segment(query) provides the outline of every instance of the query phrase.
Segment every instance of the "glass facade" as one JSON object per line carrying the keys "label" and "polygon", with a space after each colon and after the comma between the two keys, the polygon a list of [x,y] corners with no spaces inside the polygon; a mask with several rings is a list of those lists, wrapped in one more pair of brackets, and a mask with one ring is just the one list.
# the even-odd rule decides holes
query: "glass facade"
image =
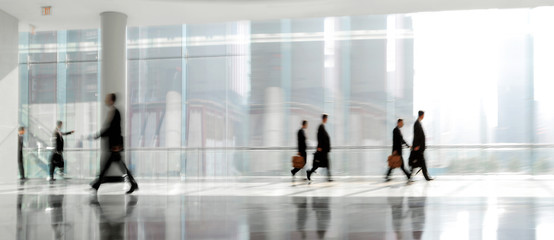
{"label": "glass facade", "polygon": [[[432,174],[458,174],[491,173],[542,174],[554,172],[554,159],[549,153],[554,150],[554,117],[549,108],[554,102],[549,93],[554,72],[550,66],[553,50],[554,33],[549,26],[554,17],[554,8],[462,11],[391,15],[320,18],[164,26],[128,27],[128,122],[130,131],[127,137],[130,167],[140,177],[176,177],[262,175],[286,175],[296,144],[296,134],[302,120],[309,120],[307,132],[309,146],[316,146],[316,132],[322,112],[330,115],[327,127],[334,149],[331,160],[336,175],[382,175],[392,139],[392,131],[398,118],[405,118],[404,137],[409,143],[412,138],[412,126],[419,109],[427,111],[423,123],[429,146],[428,159]],[[82,177],[93,177],[97,167],[96,142],[84,141],[83,136],[98,130],[99,29],[28,33],[20,33],[21,123],[30,129],[27,141],[30,155],[45,155],[33,149],[51,145],[48,140],[56,120],[64,120],[66,129],[75,129],[77,133],[67,138],[69,166],[74,160],[73,174]]]}

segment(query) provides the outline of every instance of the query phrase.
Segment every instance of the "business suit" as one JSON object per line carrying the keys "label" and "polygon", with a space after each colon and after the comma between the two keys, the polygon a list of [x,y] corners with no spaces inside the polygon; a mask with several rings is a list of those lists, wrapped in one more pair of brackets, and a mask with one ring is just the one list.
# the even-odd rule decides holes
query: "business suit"
{"label": "business suit", "polygon": [[[305,162],[307,162],[307,158],[306,147],[307,149],[306,143],[306,139],[305,135],[304,130],[302,127],[299,131],[298,129],[297,135],[298,151],[302,157],[303,157]],[[295,168],[291,170],[291,173],[294,175],[299,171],[302,169],[300,168]]]}
{"label": "business suit", "polygon": [[112,106],[110,111],[104,128],[96,137],[96,139],[103,138],[107,140],[107,149],[104,150],[109,152],[109,156],[105,164],[102,168],[98,177],[92,184],[92,188],[98,190],[102,182],[104,177],[112,163],[118,164],[122,171],[122,172],[127,174],[130,183],[132,188],[138,189],[138,186],[132,174],[128,169],[124,161],[121,156],[121,152],[123,148],[123,138],[121,135],[121,117],[120,113],[118,109]]}
{"label": "business suit", "polygon": [[[399,128],[395,127],[393,131],[393,144],[392,153],[396,152],[401,158],[402,159],[401,170],[404,172],[408,179],[410,179],[410,174],[405,168],[404,161],[402,153],[402,149],[403,145],[405,145],[409,147],[408,145],[403,138],[402,134]],[[388,179],[393,169],[389,167],[386,177]]]}
{"label": "business suit", "polygon": [[23,160],[23,135],[18,135],[18,164],[20,176],[20,179],[25,179],[24,165]]}
{"label": "business suit", "polygon": [[[53,136],[55,139],[55,148],[51,156],[49,174],[51,179],[55,179],[53,178],[55,167],[57,167],[61,168],[63,173],[64,165],[64,160],[63,156],[64,146],[64,141],[63,136],[68,135],[69,135],[73,132],[61,132],[58,128],[54,131]],[[58,160],[57,164],[56,160]]]}
{"label": "business suit", "polygon": [[317,135],[318,143],[317,148],[322,150],[321,151],[317,151],[314,157],[314,161],[312,169],[308,171],[308,179],[310,179],[309,175],[311,175],[317,168],[322,167],[327,168],[328,178],[331,179],[330,166],[328,154],[331,150],[331,145],[329,136],[325,128],[325,126],[323,123],[319,126]]}
{"label": "business suit", "polygon": [[[426,148],[426,138],[423,129],[419,120],[417,120],[414,124],[414,134],[412,147],[414,148],[412,153],[418,161],[424,176],[427,181],[431,180],[431,179],[428,174],[428,171],[426,165],[426,161],[424,156],[424,152]],[[420,148],[416,151],[415,149],[416,147]],[[413,173],[413,166],[411,166],[412,171]]]}

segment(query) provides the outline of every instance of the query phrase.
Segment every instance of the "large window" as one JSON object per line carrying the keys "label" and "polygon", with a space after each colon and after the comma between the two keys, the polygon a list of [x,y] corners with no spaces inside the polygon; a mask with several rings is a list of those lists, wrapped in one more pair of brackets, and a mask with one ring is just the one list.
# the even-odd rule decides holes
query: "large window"
{"label": "large window", "polygon": [[[554,115],[550,109],[554,100],[549,93],[554,73],[551,69],[554,33],[548,25],[553,19],[553,8],[462,11],[392,15],[313,18],[305,19],[136,27],[128,27],[128,115],[131,168],[138,168],[138,176],[217,175],[249,173],[262,174],[286,173],[290,152],[279,150],[270,153],[246,150],[240,147],[296,147],[296,134],[302,120],[309,120],[307,135],[310,147],[316,145],[316,132],[322,112],[331,115],[327,126],[333,146],[338,147],[333,153],[338,174],[379,174],[392,140],[391,132],[398,118],[405,118],[404,137],[409,142],[412,138],[412,127],[419,109],[427,111],[423,123],[430,146],[429,159],[433,171],[447,173],[504,172],[529,173],[549,172],[554,163],[550,144],[554,144]],[[66,121],[66,127],[85,134],[97,130],[98,78],[98,30],[21,33],[21,122],[28,126],[37,143],[48,136],[57,119]],[[81,140],[78,134],[68,139],[69,146],[94,148],[96,143]],[[339,147],[363,147],[373,146],[373,150],[347,150]]]}

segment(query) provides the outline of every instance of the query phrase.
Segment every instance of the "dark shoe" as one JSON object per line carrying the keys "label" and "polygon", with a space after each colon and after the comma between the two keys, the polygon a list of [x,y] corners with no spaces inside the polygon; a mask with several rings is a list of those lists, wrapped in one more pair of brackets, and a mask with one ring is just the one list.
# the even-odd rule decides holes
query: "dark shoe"
{"label": "dark shoe", "polygon": [[137,184],[132,184],[130,189],[126,192],[126,194],[130,194],[139,189]]}
{"label": "dark shoe", "polygon": [[295,174],[294,170],[291,170],[292,177],[293,176],[295,176]]}
{"label": "dark shoe", "polygon": [[306,171],[307,175],[307,179],[310,181],[311,181],[311,177],[312,171],[311,173],[308,169],[308,171]]}
{"label": "dark shoe", "polygon": [[391,178],[385,178],[385,182],[388,182],[392,180]]}
{"label": "dark shoe", "polygon": [[95,183],[91,183],[91,189],[94,189],[95,191],[99,191],[98,190],[100,186],[99,182],[93,182]]}
{"label": "dark shoe", "polygon": [[433,178],[430,178],[425,180],[429,181],[433,181],[435,179]]}
{"label": "dark shoe", "polygon": [[328,179],[328,182],[333,182],[335,180],[331,179]]}

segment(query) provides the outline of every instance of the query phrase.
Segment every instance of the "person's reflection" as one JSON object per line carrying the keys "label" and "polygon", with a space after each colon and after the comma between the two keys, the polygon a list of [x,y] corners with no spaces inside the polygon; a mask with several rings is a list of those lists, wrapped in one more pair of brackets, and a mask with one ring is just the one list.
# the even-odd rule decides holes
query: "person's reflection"
{"label": "person's reflection", "polygon": [[64,221],[63,207],[64,195],[49,195],[48,198],[48,203],[51,216],[51,224],[54,231],[55,237],[55,239],[63,239],[65,222]]}
{"label": "person's reflection", "polygon": [[93,195],[89,204],[96,209],[99,216],[99,221],[100,239],[124,239],[124,231],[126,222],[125,220],[127,216],[131,215],[138,201],[138,197],[134,195],[99,195],[101,196]]}
{"label": "person's reflection", "polygon": [[324,239],[325,237],[326,232],[329,225],[331,214],[329,206],[329,201],[330,201],[329,197],[314,197],[312,201],[312,209],[315,211],[317,224],[316,223],[317,229],[317,234],[319,239]]}
{"label": "person's reflection", "polygon": [[426,197],[408,197],[408,205],[411,212],[412,231],[413,239],[421,239],[422,237],[425,226],[425,213]]}
{"label": "person's reflection", "polygon": [[403,215],[404,211],[404,197],[395,197],[389,196],[387,200],[391,208],[393,227],[396,234],[397,239],[402,239],[402,230],[401,230],[403,219],[406,217]]}
{"label": "person's reflection", "polygon": [[17,227],[16,225],[17,230],[16,235],[16,239],[20,240],[21,239],[26,239],[24,232],[24,220],[22,211],[23,199],[23,194],[20,192],[18,192],[17,199],[17,210],[16,221]]}
{"label": "person's reflection", "polygon": [[308,210],[307,206],[308,202],[307,197],[295,197],[293,199],[297,209],[297,218],[296,222],[297,230],[301,235],[301,239],[306,239],[306,233],[305,228],[307,220]]}

